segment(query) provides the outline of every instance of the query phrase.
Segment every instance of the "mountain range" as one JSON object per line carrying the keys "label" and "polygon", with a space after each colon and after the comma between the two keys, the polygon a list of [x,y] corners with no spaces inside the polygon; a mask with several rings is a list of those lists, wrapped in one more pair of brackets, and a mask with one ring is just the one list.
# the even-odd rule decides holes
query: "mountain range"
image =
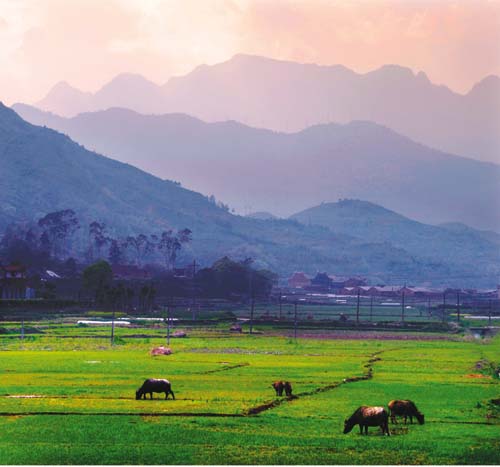
{"label": "mountain range", "polygon": [[18,103],[14,108],[24,119],[38,125],[44,125],[61,131],[88,148],[133,165],[162,178],[178,180],[185,186],[208,195],[212,194],[240,212],[251,210],[266,211],[285,217],[325,201],[332,201],[342,198],[362,199],[378,204],[424,223],[461,222],[476,228],[500,232],[500,165],[447,154],[419,144],[385,127],[370,122],[356,121],[345,125],[333,124],[316,125],[296,133],[284,133],[248,127],[234,121],[210,123],[182,114],[144,115],[125,109],[114,108],[99,112],[84,113],[72,118],[65,118]]}
{"label": "mountain range", "polygon": [[[309,214],[299,219],[257,219],[233,215],[221,205],[200,194],[183,188],[177,183],[155,177],[136,168],[89,151],[62,134],[50,129],[32,125],[24,121],[12,110],[0,104],[0,232],[8,223],[39,217],[59,209],[73,208],[83,223],[93,220],[105,221],[114,235],[158,232],[163,229],[189,227],[193,233],[193,241],[183,258],[195,257],[204,265],[224,255],[240,258],[252,257],[260,267],[267,267],[283,275],[299,269],[311,274],[319,270],[340,274],[363,274],[374,282],[388,281],[477,286],[494,287],[500,273],[498,249],[495,233],[478,233],[473,229],[455,224],[442,227],[421,226],[377,206],[366,205],[363,219],[386,217],[397,220],[397,230],[406,229],[404,235],[414,235],[408,240],[413,252],[391,242],[391,236],[382,241],[362,225],[357,232],[352,226],[343,230],[337,226],[314,225]],[[435,251],[414,246],[420,235],[422,245],[429,241],[429,235],[439,236],[440,248]],[[352,202],[352,220],[358,217],[359,202]],[[425,229],[432,233],[424,236]],[[404,227],[408,221],[411,228]],[[470,235],[476,235],[472,242]]]}
{"label": "mountain range", "polygon": [[368,120],[385,126],[420,143],[447,152],[485,161],[500,162],[500,78],[494,75],[488,76],[479,82],[465,95],[455,93],[445,86],[433,84],[423,72],[415,73],[408,68],[390,64],[362,75],[340,65],[324,66],[275,60],[263,57],[240,54],[225,62],[210,66],[203,65],[184,76],[172,77],[164,85],[157,85],[139,75],[129,74],[119,75],[94,94],[80,91],[63,82],[56,85],[36,106],[43,110],[70,117],[83,112],[105,110],[111,107],[124,107],[146,114],[185,113],[209,122],[234,120],[250,126],[285,132],[297,132],[313,125],[325,123],[348,123],[354,120]]}
{"label": "mountain range", "polygon": [[[443,261],[449,261],[456,257],[460,257],[471,264],[498,256],[500,257],[500,234],[472,229],[462,224],[445,224],[441,226],[428,225],[414,221],[383,207],[362,200],[342,200],[336,203],[325,203],[302,211],[290,217],[306,225],[319,225],[327,227],[336,234],[347,235],[363,239],[368,242],[378,243],[389,242],[396,247],[401,248],[418,257]],[[466,244],[475,246],[470,249],[463,249]]]}

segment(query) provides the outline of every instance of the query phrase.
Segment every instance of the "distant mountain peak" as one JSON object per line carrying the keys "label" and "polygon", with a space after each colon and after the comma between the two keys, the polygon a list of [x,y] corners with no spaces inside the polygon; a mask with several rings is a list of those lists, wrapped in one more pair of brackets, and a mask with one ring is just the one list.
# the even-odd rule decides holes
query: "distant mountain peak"
{"label": "distant mountain peak", "polygon": [[473,86],[467,95],[469,97],[476,97],[482,95],[487,98],[490,98],[493,93],[498,97],[500,94],[500,77],[496,75],[488,75]]}
{"label": "distant mountain peak", "polygon": [[109,86],[118,85],[116,84],[125,85],[145,84],[150,85],[157,86],[155,83],[141,75],[142,74],[128,72],[124,72],[117,75],[113,78],[106,84],[105,84],[101,90]]}
{"label": "distant mountain peak", "polygon": [[411,68],[395,64],[386,64],[370,72],[366,75],[379,76],[385,78],[393,78],[395,77],[401,79],[414,79],[416,76]]}

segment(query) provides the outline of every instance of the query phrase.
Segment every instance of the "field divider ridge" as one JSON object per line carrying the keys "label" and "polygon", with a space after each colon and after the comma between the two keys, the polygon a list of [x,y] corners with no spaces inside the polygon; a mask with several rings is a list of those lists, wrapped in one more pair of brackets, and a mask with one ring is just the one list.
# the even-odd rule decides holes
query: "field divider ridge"
{"label": "field divider ridge", "polygon": [[360,376],[349,377],[345,378],[341,381],[335,382],[315,389],[311,391],[304,392],[281,399],[275,399],[272,401],[250,408],[244,412],[244,416],[250,416],[257,415],[265,411],[278,407],[284,403],[288,403],[301,398],[311,396],[335,389],[342,385],[371,379],[373,376],[373,365],[382,359],[378,356],[385,351],[378,351],[369,355],[369,360],[362,366],[365,368],[365,372]]}

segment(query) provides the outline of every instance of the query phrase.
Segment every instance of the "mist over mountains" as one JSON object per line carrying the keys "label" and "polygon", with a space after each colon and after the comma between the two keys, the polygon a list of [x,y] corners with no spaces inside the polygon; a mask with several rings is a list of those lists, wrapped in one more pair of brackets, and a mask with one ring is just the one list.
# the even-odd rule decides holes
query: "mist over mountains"
{"label": "mist over mountains", "polygon": [[[500,235],[493,232],[478,231],[459,224],[446,224],[442,226],[427,225],[407,218],[383,207],[365,201],[355,200],[342,200],[336,203],[325,203],[302,211],[290,217],[306,225],[319,225],[327,227],[335,233],[361,238],[369,242],[388,242],[399,248],[403,248],[411,254],[417,256],[437,260],[448,260],[459,256],[465,259],[464,255],[473,254],[466,259],[474,264],[481,257],[485,258],[500,257]],[[463,248],[465,244],[474,245],[468,252]]]}
{"label": "mist over mountains", "polygon": [[225,62],[211,66],[201,65],[185,76],[173,77],[163,85],[157,85],[138,75],[126,74],[118,76],[94,94],[79,91],[64,83],[59,83],[36,106],[63,116],[74,116],[78,113],[103,110],[113,107],[125,107],[144,114],[185,113],[209,122],[235,120],[253,127],[265,128],[277,131],[295,132],[320,123],[347,123],[353,120],[368,120],[385,126],[420,143],[451,153],[485,161],[500,162],[500,77],[491,75],[479,82],[465,95],[455,93],[445,86],[432,84],[423,72],[413,73],[410,69],[395,65],[387,65],[368,73],[360,74],[340,65],[323,66],[282,61],[261,57],[240,54]]}
{"label": "mist over mountains", "polygon": [[181,181],[185,186],[208,195],[212,194],[242,213],[250,206],[257,211],[269,211],[285,217],[325,201],[334,201],[340,198],[356,198],[373,202],[424,223],[462,222],[476,228],[500,231],[500,165],[481,162],[440,152],[416,143],[385,127],[368,122],[354,122],[344,125],[317,125],[292,134],[252,128],[235,122],[206,123],[184,114],[142,115],[130,110],[116,108],[101,112],[87,113],[68,119],[20,104],[13,107],[24,118],[32,123],[57,129],[89,148],[135,166],[160,177]]}
{"label": "mist over mountains", "polygon": [[[471,286],[493,287],[499,275],[498,245],[491,239],[477,236],[470,240],[475,231],[468,227],[468,237],[459,226],[437,227],[415,225],[410,220],[389,212],[388,218],[399,219],[397,229],[402,229],[409,222],[412,227],[403,234],[415,236],[408,243],[428,242],[429,237],[421,233],[427,229],[440,238],[440,255],[423,253],[425,247],[414,246],[413,252],[391,243],[391,236],[382,241],[361,226],[359,231],[347,222],[343,232],[335,220],[335,231],[326,226],[292,220],[251,218],[234,215],[201,194],[182,188],[176,183],[158,178],[128,165],[91,152],[54,130],[35,126],[24,121],[12,110],[0,104],[0,190],[2,197],[0,208],[0,232],[8,223],[37,218],[59,209],[73,208],[83,222],[97,220],[106,222],[112,233],[120,235],[157,232],[162,229],[187,227],[193,231],[193,241],[181,260],[196,258],[204,265],[224,255],[240,258],[253,257],[259,267],[267,267],[283,275],[299,270],[312,274],[321,269],[340,274],[363,274],[375,283],[382,281],[395,281],[422,284],[467,284]],[[383,207],[369,205],[363,219],[380,219],[380,212],[387,212]],[[358,218],[358,203],[353,201],[351,219]]]}

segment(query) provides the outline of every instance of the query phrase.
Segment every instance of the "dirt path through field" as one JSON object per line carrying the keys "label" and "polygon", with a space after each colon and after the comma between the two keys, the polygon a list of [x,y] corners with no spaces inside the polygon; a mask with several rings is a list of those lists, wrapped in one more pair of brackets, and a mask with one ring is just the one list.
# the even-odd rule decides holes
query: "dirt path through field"
{"label": "dirt path through field", "polygon": [[[369,359],[363,366],[365,370],[363,374],[359,376],[346,377],[342,381],[334,382],[325,386],[319,387],[311,391],[304,392],[288,397],[273,400],[248,409],[240,414],[206,412],[190,413],[179,412],[159,413],[123,412],[59,412],[55,411],[33,412],[0,412],[0,416],[8,417],[13,416],[47,415],[64,416],[68,415],[81,416],[139,416],[170,417],[174,416],[181,417],[245,417],[258,415],[286,403],[290,403],[299,401],[303,398],[313,396],[317,394],[332,390],[344,384],[348,384],[371,379],[373,376],[373,368],[375,363],[381,360],[380,355],[389,350],[375,352],[369,355]],[[250,366],[248,362],[239,364],[229,365],[220,369],[204,371],[198,374],[205,374],[231,370],[233,369]],[[68,396],[21,395],[7,395],[2,397],[17,398],[71,398]],[[82,398],[75,395],[73,398]]]}
{"label": "dirt path through field", "polygon": [[373,376],[373,367],[376,362],[382,359],[378,356],[386,351],[379,351],[371,354],[369,359],[364,366],[365,370],[364,374],[360,376],[348,377],[339,382],[335,382],[328,385],[317,388],[311,391],[299,393],[290,397],[281,399],[276,399],[274,400],[249,409],[243,414],[247,416],[257,415],[263,412],[274,408],[286,403],[294,402],[302,398],[311,396],[335,389],[343,384],[347,384],[371,379]]}

